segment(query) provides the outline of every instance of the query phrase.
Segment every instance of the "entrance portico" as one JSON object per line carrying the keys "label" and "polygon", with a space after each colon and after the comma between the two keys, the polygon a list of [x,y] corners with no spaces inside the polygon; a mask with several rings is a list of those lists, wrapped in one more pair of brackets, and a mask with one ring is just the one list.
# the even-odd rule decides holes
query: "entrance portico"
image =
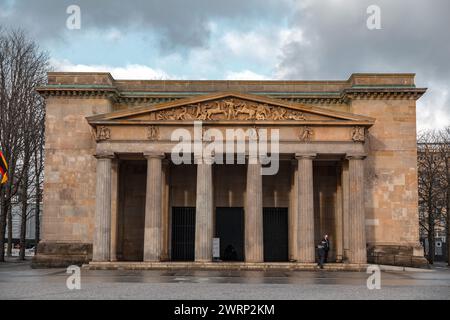
{"label": "entrance portico", "polygon": [[[97,203],[93,262],[124,261],[156,262],[177,260],[180,251],[187,261],[192,257],[195,262],[212,262],[212,238],[218,234],[217,208],[240,208],[243,213],[242,225],[236,221],[236,230],[243,226],[243,255],[245,263],[262,263],[271,259],[264,256],[264,239],[270,239],[269,226],[264,231],[264,212],[287,212],[285,230],[279,229],[286,237],[278,243],[288,249],[285,262],[312,263],[316,260],[315,247],[323,233],[329,234],[333,245],[330,260],[360,264],[366,263],[366,255],[363,181],[365,150],[365,130],[372,125],[373,119],[356,115],[341,113],[242,94],[225,93],[163,104],[158,108],[150,107],[110,113],[87,118],[96,133],[96,157],[98,162],[96,195]],[[267,166],[258,153],[252,153],[252,133],[262,141],[268,140],[267,153],[273,162],[277,161],[275,174],[261,174]],[[234,137],[232,155],[216,145],[208,149],[207,142],[225,142],[228,129],[248,131],[249,135]],[[173,133],[181,128],[189,137],[181,147],[191,152],[181,157],[187,162],[179,163],[180,139]],[[135,199],[124,189],[128,179],[137,179],[133,187],[142,189],[143,196]],[[200,154],[196,148],[195,125],[201,120]],[[123,248],[128,247],[141,248],[142,253],[129,254]],[[231,243],[221,243],[222,256],[225,249],[236,250]],[[112,168],[117,166],[119,178],[111,179]],[[107,204],[113,201],[119,202],[115,213]],[[182,231],[186,241],[175,240]],[[348,206],[348,219],[344,217],[344,206]],[[193,248],[188,244],[188,238],[195,240]],[[135,178],[139,170],[146,178]],[[130,215],[142,224],[130,222]],[[131,237],[136,234],[143,233],[141,237]],[[348,187],[343,185],[348,178]],[[112,200],[112,194],[119,198]],[[268,138],[260,135],[268,133]],[[273,140],[276,131],[277,141]]]}

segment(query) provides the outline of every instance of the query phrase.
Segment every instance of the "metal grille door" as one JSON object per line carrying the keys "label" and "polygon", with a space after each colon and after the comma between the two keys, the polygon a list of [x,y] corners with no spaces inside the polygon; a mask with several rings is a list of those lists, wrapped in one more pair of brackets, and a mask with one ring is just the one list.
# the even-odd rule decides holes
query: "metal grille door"
{"label": "metal grille door", "polygon": [[263,224],[264,246],[264,261],[269,262],[277,262],[288,261],[288,208],[263,208]]}
{"label": "metal grille door", "polygon": [[237,207],[216,207],[216,237],[220,238],[220,254],[221,260],[228,261],[244,261],[244,212],[243,208]]}
{"label": "metal grille door", "polygon": [[194,261],[195,249],[195,207],[172,207],[172,261]]}

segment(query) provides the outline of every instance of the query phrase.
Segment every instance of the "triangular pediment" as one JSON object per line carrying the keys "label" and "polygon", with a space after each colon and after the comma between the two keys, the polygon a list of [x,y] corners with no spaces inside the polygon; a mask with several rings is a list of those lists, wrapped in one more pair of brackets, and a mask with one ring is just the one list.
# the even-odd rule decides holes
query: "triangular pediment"
{"label": "triangular pediment", "polygon": [[238,93],[217,93],[172,101],[155,105],[140,107],[89,117],[87,119],[91,124],[106,123],[135,123],[151,121],[171,122],[176,121],[195,121],[199,120],[209,122],[223,121],[236,122],[248,121],[252,122],[281,121],[309,123],[324,122],[347,122],[370,126],[375,122],[373,118],[311,106],[265,97],[259,95]]}

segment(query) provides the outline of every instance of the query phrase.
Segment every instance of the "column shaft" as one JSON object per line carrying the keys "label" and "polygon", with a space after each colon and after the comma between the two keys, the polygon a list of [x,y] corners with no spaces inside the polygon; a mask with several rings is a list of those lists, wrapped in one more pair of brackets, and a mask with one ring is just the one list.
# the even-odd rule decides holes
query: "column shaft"
{"label": "column shaft", "polygon": [[298,171],[297,160],[292,161],[291,168],[292,179],[290,197],[289,220],[289,246],[289,261],[297,261],[298,259],[297,241],[298,227]]}
{"label": "column shaft", "polygon": [[96,185],[96,200],[95,223],[95,230],[93,248],[93,261],[110,261],[111,229],[111,168],[112,156],[97,156]]}
{"label": "column shaft", "polygon": [[249,159],[247,171],[246,196],[245,217],[245,262],[264,262],[263,243],[263,222],[262,185],[261,164],[255,159]]}
{"label": "column shaft", "polygon": [[349,261],[350,257],[350,235],[349,204],[349,174],[348,161],[343,162],[342,175],[342,188],[343,222],[343,257],[344,261]]}
{"label": "column shaft", "polygon": [[118,189],[119,177],[118,179],[119,171],[119,160],[115,158],[112,162],[112,167],[111,172],[112,170],[111,183],[111,230],[110,261],[117,261],[117,250],[118,228],[118,211],[119,193]]}
{"label": "column shaft", "polygon": [[335,238],[336,262],[342,262],[343,258],[343,206],[342,183],[341,178],[342,176],[340,167],[336,168],[337,178],[336,192],[335,203]]}
{"label": "column shaft", "polygon": [[161,186],[162,180],[162,161],[163,155],[159,154],[152,154],[150,155],[146,155],[147,159],[147,180],[146,193],[145,216],[144,247],[144,261],[153,262],[160,261],[161,255],[161,221],[162,215],[161,211],[162,203],[162,190]]}
{"label": "column shaft", "polygon": [[195,261],[200,262],[207,262],[212,260],[212,249],[213,227],[213,195],[212,172],[212,164],[203,162],[197,164],[197,184],[196,207],[195,247]]}
{"label": "column shaft", "polygon": [[363,264],[367,262],[366,246],[365,227],[364,193],[364,156],[355,156],[353,157],[349,157],[349,205],[350,235],[350,262]]}
{"label": "column shaft", "polygon": [[313,193],[313,160],[316,155],[296,155],[298,162],[298,233],[297,237],[298,247],[298,257],[300,262],[307,263],[313,263],[315,260],[314,226],[314,216]]}
{"label": "column shaft", "polygon": [[169,261],[169,217],[170,197],[169,192],[170,194],[169,184],[170,164],[168,160],[163,160],[162,167],[163,165],[162,176],[162,224],[161,228],[162,230],[161,239],[162,243],[161,256],[162,261]]}

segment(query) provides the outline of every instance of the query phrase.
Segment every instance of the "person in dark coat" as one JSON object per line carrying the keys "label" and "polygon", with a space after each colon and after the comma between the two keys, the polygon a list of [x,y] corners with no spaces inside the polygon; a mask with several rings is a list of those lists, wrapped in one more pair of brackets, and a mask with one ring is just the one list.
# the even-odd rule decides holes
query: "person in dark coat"
{"label": "person in dark coat", "polygon": [[329,249],[329,244],[328,237],[326,234],[317,247],[318,249],[319,260],[318,265],[322,270],[324,265],[327,253]]}
{"label": "person in dark coat", "polygon": [[327,234],[324,235],[324,241],[325,239],[326,243],[324,250],[325,250],[324,263],[327,263],[328,255],[328,253],[330,249],[330,243],[329,238]]}

